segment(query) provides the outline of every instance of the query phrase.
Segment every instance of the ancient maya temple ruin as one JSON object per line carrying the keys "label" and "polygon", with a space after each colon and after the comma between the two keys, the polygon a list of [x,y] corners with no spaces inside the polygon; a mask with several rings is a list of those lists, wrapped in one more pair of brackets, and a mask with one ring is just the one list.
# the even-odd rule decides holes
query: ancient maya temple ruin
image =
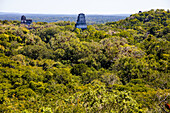
{"label": "ancient maya temple ruin", "polygon": [[77,28],[81,28],[82,30],[87,29],[87,26],[85,18],[85,14],[81,13],[78,15],[76,26],[75,24],[76,29]]}
{"label": "ancient maya temple ruin", "polygon": [[30,25],[32,23],[32,19],[25,19],[27,18],[23,15],[22,17],[21,15],[21,24],[25,24]]}

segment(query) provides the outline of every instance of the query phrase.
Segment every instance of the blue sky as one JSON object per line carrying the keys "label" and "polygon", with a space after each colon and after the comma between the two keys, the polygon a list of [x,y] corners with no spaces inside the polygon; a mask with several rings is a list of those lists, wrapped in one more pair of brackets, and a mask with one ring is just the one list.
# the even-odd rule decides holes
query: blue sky
{"label": "blue sky", "polygon": [[127,14],[136,13],[140,10],[142,11],[146,11],[152,9],[158,9],[156,8],[162,9],[166,9],[164,10],[170,9],[170,0],[83,0],[85,1],[81,0],[0,0],[0,12],[12,12],[27,13],[31,13],[50,14],[77,14],[83,12],[81,13],[90,14]]}

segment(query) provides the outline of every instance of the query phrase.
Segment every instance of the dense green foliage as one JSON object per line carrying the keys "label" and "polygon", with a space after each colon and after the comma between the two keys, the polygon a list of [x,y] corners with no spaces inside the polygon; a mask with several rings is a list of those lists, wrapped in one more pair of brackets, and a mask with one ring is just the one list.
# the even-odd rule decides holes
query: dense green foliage
{"label": "dense green foliage", "polygon": [[[170,92],[170,75],[169,71],[170,49],[170,10],[166,11],[157,9],[146,12],[134,14],[124,20],[122,20],[115,22],[110,22],[105,24],[89,25],[87,30],[75,29],[75,22],[65,22],[67,21],[50,23],[42,22],[33,23],[31,26],[24,25],[17,21],[4,21],[0,20],[0,112],[42,112],[46,113],[57,112],[75,112],[79,113],[106,112],[116,113],[151,112],[163,112],[159,104]],[[164,106],[164,101],[162,104],[164,109],[168,111]]]}

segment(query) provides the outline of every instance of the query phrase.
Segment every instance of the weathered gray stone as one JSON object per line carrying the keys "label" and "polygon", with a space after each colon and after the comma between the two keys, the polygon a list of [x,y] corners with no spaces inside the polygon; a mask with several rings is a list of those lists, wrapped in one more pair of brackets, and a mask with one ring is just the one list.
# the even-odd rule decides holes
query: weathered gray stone
{"label": "weathered gray stone", "polygon": [[26,23],[26,18],[23,14],[23,16],[21,16],[21,23]]}
{"label": "weathered gray stone", "polygon": [[81,13],[78,15],[76,26],[75,24],[76,29],[77,28],[81,28],[82,30],[87,29],[87,26],[85,18],[85,14]]}
{"label": "weathered gray stone", "polygon": [[21,24],[25,24],[30,25],[32,23],[32,19],[25,19],[27,18],[23,15],[22,17],[21,15]]}

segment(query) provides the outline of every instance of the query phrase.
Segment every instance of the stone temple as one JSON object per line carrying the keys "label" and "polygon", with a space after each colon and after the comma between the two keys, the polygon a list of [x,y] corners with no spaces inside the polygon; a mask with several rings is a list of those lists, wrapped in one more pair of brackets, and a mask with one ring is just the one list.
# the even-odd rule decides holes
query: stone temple
{"label": "stone temple", "polygon": [[21,23],[26,23],[26,18],[23,14],[23,16],[21,16]]}
{"label": "stone temple", "polygon": [[25,19],[27,18],[23,15],[22,17],[21,15],[21,24],[25,24],[30,25],[32,23],[32,19]]}
{"label": "stone temple", "polygon": [[82,30],[87,29],[87,26],[85,18],[85,14],[81,13],[78,15],[76,26],[75,24],[76,29],[77,28],[81,28]]}

